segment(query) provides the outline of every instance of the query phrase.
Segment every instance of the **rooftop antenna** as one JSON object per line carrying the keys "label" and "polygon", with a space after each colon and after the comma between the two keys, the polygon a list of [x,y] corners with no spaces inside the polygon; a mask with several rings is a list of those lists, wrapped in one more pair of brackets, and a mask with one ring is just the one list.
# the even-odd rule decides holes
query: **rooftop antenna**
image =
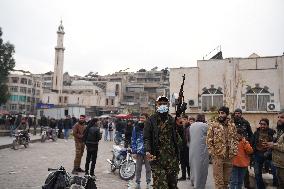
{"label": "rooftop antenna", "polygon": [[206,57],[207,57],[212,53],[216,51],[219,52],[221,51],[221,45],[219,45],[211,51],[209,53],[204,56],[203,55],[203,59],[204,61]]}

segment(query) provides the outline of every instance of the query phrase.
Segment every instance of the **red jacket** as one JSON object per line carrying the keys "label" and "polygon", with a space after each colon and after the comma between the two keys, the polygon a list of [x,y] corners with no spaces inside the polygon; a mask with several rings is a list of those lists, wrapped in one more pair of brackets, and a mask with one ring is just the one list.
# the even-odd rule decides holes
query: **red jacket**
{"label": "red jacket", "polygon": [[243,138],[239,143],[238,146],[238,151],[237,155],[233,158],[232,163],[234,166],[239,167],[248,167],[250,164],[250,159],[249,155],[253,153],[253,149],[248,141]]}

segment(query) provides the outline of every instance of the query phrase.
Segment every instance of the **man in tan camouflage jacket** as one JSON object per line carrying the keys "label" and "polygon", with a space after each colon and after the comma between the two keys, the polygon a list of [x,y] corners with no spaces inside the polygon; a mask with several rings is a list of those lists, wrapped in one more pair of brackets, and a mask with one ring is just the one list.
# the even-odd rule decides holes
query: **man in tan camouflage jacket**
{"label": "man in tan camouflage jacket", "polygon": [[277,127],[277,134],[276,143],[270,142],[267,143],[267,147],[272,149],[272,160],[277,169],[277,173],[278,183],[279,184],[278,188],[280,189],[284,188],[284,110],[282,110],[279,114],[278,118]]}
{"label": "man in tan camouflage jacket", "polygon": [[237,145],[238,145],[236,128],[233,122],[228,118],[229,112],[229,108],[224,106],[218,109],[218,114],[219,114],[218,118],[210,123],[207,135],[207,140],[208,150],[213,159],[213,174],[215,182],[215,189],[227,189],[229,183],[232,167],[231,159],[237,154]]}

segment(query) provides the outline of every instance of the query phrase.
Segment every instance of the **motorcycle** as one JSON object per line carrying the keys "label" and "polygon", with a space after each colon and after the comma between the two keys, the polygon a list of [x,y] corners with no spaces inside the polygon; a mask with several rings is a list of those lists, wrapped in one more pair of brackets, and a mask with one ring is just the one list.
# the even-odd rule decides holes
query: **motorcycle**
{"label": "motorcycle", "polygon": [[136,170],[136,162],[133,158],[131,154],[131,149],[126,149],[122,147],[117,145],[113,145],[113,148],[112,153],[113,151],[113,156],[111,160],[107,158],[107,162],[110,164],[112,173],[113,171],[114,173],[117,168],[119,170],[119,174],[120,178],[127,181],[128,180],[130,180],[134,178]]}
{"label": "motorcycle", "polygon": [[117,132],[116,130],[115,134],[114,141],[116,145],[122,145],[125,139],[125,135],[120,133],[121,132]]}
{"label": "motorcycle", "polygon": [[46,140],[53,139],[51,140],[56,141],[57,139],[57,134],[58,136],[57,132],[58,133],[57,129],[53,129],[49,127],[42,127],[41,140],[42,143],[46,141]]}
{"label": "motorcycle", "polygon": [[49,170],[50,172],[47,177],[43,186],[42,185],[42,189],[69,189],[71,186],[70,182],[71,180],[71,176],[62,166],[58,169],[48,168],[48,172]]}
{"label": "motorcycle", "polygon": [[24,145],[24,146],[26,149],[29,145],[30,141],[30,137],[28,132],[23,130],[19,130],[14,133],[16,134],[12,134],[14,135],[12,136],[16,138],[13,140],[12,147],[14,150],[18,150],[20,145]]}
{"label": "motorcycle", "polygon": [[95,179],[90,176],[91,175],[86,175],[83,177],[77,176],[73,176],[73,177],[66,171],[64,167],[61,166],[59,169],[56,169],[48,168],[48,171],[51,171],[48,175],[43,186],[42,185],[42,189],[97,189],[95,182]]}

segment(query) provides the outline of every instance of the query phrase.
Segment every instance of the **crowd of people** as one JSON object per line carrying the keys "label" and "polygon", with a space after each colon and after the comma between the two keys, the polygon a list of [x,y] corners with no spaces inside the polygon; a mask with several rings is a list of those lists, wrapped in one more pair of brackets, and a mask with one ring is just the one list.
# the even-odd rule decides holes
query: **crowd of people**
{"label": "crowd of people", "polygon": [[[197,189],[204,189],[206,185],[210,158],[212,160],[213,176],[216,189],[241,189],[243,186],[250,189],[248,166],[253,167],[255,178],[255,182],[258,189],[264,189],[265,186],[262,175],[263,172],[270,172],[273,176],[273,185],[279,188],[284,188],[284,111],[279,113],[276,130],[273,130],[270,125],[270,121],[266,118],[261,118],[254,134],[249,122],[243,117],[241,109],[236,109],[230,117],[230,109],[224,106],[219,108],[217,117],[207,121],[204,114],[199,114],[195,117],[189,117],[185,115],[177,118],[172,117],[169,113],[169,102],[167,98],[163,96],[156,99],[156,111],[151,115],[143,113],[135,120],[128,120],[116,119],[109,117],[102,119],[94,118],[86,122],[86,115],[81,115],[79,119],[69,116],[64,119],[57,120],[43,116],[38,120],[27,117],[18,116],[14,118],[8,118],[9,124],[13,126],[13,129],[23,127],[29,128],[37,125],[46,126],[53,128],[58,128],[58,137],[68,140],[71,130],[73,134],[75,142],[75,154],[74,165],[72,173],[76,174],[80,172],[94,176],[94,172],[98,153],[98,146],[102,136],[100,128],[104,130],[104,141],[113,141],[115,132],[115,137],[120,140],[124,134],[124,148],[131,148],[133,156],[136,160],[136,171],[135,188],[140,189],[142,166],[145,164],[147,188],[162,189],[178,189],[177,185],[178,181],[189,180],[191,185]],[[85,169],[81,169],[81,161],[85,148],[87,152],[85,165]],[[182,174],[178,179],[180,168]],[[153,186],[150,185],[153,179]]]}

